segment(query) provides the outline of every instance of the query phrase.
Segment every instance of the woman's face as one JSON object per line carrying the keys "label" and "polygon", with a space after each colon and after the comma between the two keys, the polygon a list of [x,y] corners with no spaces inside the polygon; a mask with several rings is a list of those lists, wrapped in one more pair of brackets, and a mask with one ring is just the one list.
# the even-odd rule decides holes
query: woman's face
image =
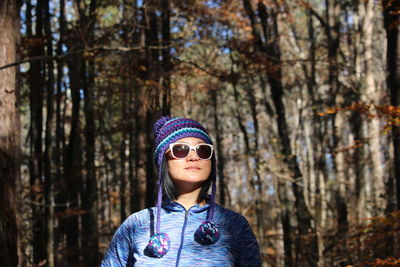
{"label": "woman's face", "polygon": [[[191,150],[189,154],[186,158],[182,159],[177,159],[172,157],[171,152],[168,152],[166,156],[168,161],[169,174],[172,180],[178,188],[179,193],[184,193],[184,191],[194,190],[202,186],[203,183],[207,180],[210,175],[211,171],[211,160],[204,160],[199,158],[196,154],[194,150]],[[191,146],[194,146],[198,144],[205,143],[204,141],[198,138],[192,137],[188,137],[177,140],[176,143],[185,143]]]}

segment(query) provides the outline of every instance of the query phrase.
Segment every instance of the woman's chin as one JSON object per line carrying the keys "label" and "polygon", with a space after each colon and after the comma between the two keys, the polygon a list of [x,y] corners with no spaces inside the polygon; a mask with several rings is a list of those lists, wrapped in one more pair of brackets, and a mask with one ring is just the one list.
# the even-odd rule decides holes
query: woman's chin
{"label": "woman's chin", "polygon": [[183,183],[202,183],[206,181],[208,179],[206,178],[201,177],[194,175],[189,175],[187,176],[183,179],[179,180]]}
{"label": "woman's chin", "polygon": [[196,177],[186,177],[185,179],[179,180],[174,180],[175,185],[181,188],[185,188],[186,190],[183,191],[189,191],[186,189],[190,189],[190,191],[195,190],[201,187],[202,185],[207,179],[204,179]]}

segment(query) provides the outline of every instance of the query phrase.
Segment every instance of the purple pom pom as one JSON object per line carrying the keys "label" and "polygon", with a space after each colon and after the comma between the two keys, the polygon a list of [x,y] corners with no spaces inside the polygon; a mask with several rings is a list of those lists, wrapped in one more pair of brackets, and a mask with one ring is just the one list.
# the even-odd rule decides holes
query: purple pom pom
{"label": "purple pom pom", "polygon": [[172,119],[168,116],[163,116],[154,123],[153,130],[154,137],[157,138],[157,136],[158,136],[161,129],[169,120],[171,120]]}
{"label": "purple pom pom", "polygon": [[199,227],[195,233],[194,236],[195,241],[202,245],[211,245],[217,242],[219,238],[219,232],[218,228],[214,222],[208,221],[204,221]]}
{"label": "purple pom pom", "polygon": [[168,251],[170,247],[170,240],[169,236],[165,233],[161,233],[159,234],[154,234],[150,239],[149,243],[146,248],[146,254],[148,254],[152,257],[159,258],[163,257]]}

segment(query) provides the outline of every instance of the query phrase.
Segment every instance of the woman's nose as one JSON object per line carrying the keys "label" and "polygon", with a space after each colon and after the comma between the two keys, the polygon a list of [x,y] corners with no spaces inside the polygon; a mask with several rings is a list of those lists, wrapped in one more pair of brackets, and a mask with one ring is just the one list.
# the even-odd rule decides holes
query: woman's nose
{"label": "woman's nose", "polygon": [[197,160],[199,159],[195,151],[193,150],[195,149],[191,149],[187,158],[189,160]]}

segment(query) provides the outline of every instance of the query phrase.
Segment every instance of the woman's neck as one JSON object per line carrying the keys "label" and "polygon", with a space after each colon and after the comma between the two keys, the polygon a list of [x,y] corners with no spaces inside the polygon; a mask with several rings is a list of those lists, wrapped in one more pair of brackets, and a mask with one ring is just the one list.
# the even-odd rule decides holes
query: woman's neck
{"label": "woman's neck", "polygon": [[[198,197],[201,190],[201,188],[199,188],[195,190],[190,192],[180,193],[177,198],[176,201],[178,203],[183,206],[186,210],[188,210],[197,203]],[[202,206],[205,204],[203,199],[199,204]]]}

